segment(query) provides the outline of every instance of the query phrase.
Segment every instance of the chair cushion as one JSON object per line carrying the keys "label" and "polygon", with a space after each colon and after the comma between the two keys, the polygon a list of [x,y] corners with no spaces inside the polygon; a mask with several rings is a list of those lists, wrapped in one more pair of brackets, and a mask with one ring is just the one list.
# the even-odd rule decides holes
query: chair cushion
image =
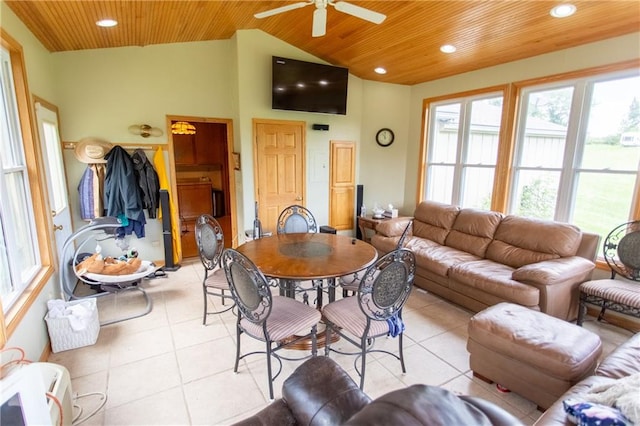
{"label": "chair cushion", "polygon": [[205,286],[217,289],[224,290],[229,290],[230,288],[224,270],[220,268],[218,268],[209,273],[207,278],[204,283]]}
{"label": "chair cushion", "polygon": [[[328,304],[323,307],[322,312],[327,320],[357,337],[363,336],[367,322],[367,318],[360,308],[358,298],[354,296],[342,299]],[[389,332],[389,324],[385,321],[371,321],[371,324],[368,335],[372,337],[382,335]]]}
{"label": "chair cushion", "polygon": [[617,302],[629,306],[635,307],[640,309],[640,284],[633,281],[613,279],[604,279],[600,280],[587,281],[580,286],[580,291],[586,294]]}
{"label": "chair cushion", "polygon": [[[278,296],[274,296],[272,300],[272,309],[270,314],[266,321],[266,325],[267,331],[272,341],[279,341],[294,335],[298,332],[310,329],[320,321],[321,315],[318,310],[292,298]],[[250,335],[256,338],[265,340],[261,325],[242,319],[241,324],[242,329]]]}

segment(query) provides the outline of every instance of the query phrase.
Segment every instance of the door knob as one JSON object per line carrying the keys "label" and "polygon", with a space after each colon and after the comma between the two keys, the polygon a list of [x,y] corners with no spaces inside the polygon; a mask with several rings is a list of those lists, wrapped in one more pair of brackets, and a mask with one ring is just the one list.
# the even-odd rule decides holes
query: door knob
{"label": "door knob", "polygon": [[298,201],[302,201],[302,197],[301,196],[297,196],[295,200]]}
{"label": "door knob", "polygon": [[56,231],[63,230],[63,225],[54,225],[53,228],[54,232]]}

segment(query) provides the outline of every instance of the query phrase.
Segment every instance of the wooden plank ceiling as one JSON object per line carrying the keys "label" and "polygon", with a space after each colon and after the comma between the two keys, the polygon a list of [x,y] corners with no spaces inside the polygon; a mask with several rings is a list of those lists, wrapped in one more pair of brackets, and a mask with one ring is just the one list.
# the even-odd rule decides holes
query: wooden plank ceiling
{"label": "wooden plank ceiling", "polygon": [[[47,1],[5,0],[7,4],[46,48],[52,52],[223,39],[228,39],[239,29],[259,29],[332,64],[348,67],[352,74],[365,79],[411,85],[596,41],[640,31],[640,2],[635,0],[573,1],[578,10],[573,16],[561,19],[552,18],[548,12],[561,1],[529,0],[367,1],[348,1],[387,15],[387,19],[379,26],[328,7],[327,32],[324,37],[311,38],[313,5],[262,19],[253,18],[254,13],[289,4],[296,1],[169,1],[159,0],[117,1]],[[112,28],[99,28],[94,23],[101,18],[115,18],[120,24]],[[440,52],[439,47],[444,44],[454,44],[458,51],[448,55]],[[389,72],[382,76],[374,73],[373,68],[384,66]]]}

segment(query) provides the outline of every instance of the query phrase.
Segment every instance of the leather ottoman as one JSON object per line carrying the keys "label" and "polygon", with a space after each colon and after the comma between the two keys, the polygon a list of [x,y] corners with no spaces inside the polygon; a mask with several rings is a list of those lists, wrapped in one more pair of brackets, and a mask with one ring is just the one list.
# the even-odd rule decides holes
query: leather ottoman
{"label": "leather ottoman", "polygon": [[495,382],[534,402],[545,411],[549,407],[572,386],[594,372],[603,348],[599,336],[583,328],[548,315],[522,306],[508,303],[500,303],[478,313],[471,318],[468,327],[467,349],[470,353],[470,366],[475,376],[490,383]]}

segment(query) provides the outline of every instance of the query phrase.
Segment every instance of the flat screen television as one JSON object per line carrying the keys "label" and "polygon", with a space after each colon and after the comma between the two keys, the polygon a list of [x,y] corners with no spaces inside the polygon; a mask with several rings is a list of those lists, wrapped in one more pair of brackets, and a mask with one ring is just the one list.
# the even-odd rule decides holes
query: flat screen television
{"label": "flat screen television", "polygon": [[346,68],[308,62],[272,56],[272,108],[275,109],[334,114],[346,115],[347,88],[348,82],[348,69]]}

